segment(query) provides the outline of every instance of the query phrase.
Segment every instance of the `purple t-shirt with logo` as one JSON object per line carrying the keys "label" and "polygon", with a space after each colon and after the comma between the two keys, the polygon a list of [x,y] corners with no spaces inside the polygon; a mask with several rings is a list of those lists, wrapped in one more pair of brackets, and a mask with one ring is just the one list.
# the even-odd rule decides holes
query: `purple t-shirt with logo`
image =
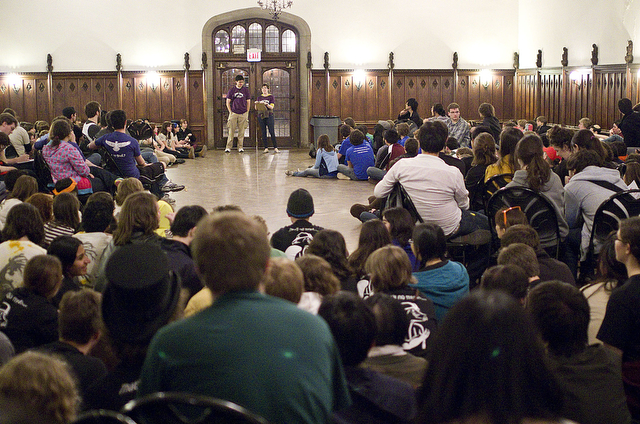
{"label": "purple t-shirt with logo", "polygon": [[140,178],[140,173],[137,167],[137,163],[135,158],[141,154],[138,140],[126,134],[117,131],[98,138],[95,142],[96,146],[104,147],[110,153],[124,177],[129,177]]}
{"label": "purple t-shirt with logo", "polygon": [[247,102],[250,98],[250,93],[246,86],[239,89],[234,85],[230,89],[227,94],[227,99],[231,99],[231,103],[230,107],[232,112],[238,114],[244,114],[247,110]]}

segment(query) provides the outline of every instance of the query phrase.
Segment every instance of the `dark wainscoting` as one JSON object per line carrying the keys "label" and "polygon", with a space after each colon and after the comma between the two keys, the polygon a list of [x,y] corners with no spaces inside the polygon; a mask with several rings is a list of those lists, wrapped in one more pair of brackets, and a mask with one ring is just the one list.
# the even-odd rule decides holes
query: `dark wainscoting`
{"label": "dark wainscoting", "polygon": [[85,120],[84,105],[90,101],[98,101],[105,110],[124,109],[130,119],[147,118],[152,122],[161,123],[165,120],[187,118],[191,129],[198,140],[207,140],[205,109],[204,75],[202,71],[174,71],[158,72],[154,78],[148,79],[145,71],[127,71],[115,72],[61,72],[20,74],[19,78],[6,74],[0,74],[0,110],[10,106],[15,110],[21,121],[33,122],[37,120],[46,120],[50,122],[56,116],[61,114],[63,107],[74,106],[81,120]]}

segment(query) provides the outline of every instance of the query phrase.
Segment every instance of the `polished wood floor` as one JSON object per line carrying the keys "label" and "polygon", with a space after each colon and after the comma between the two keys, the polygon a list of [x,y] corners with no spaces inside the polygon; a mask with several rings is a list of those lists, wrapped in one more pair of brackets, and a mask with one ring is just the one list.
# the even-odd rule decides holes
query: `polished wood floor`
{"label": "polished wood floor", "polygon": [[285,170],[303,169],[313,164],[314,160],[310,158],[306,149],[281,150],[279,154],[274,154],[272,148],[267,155],[261,150],[247,150],[241,154],[234,150],[227,154],[220,150],[208,150],[205,158],[187,159],[185,163],[167,169],[167,176],[175,182],[186,186],[185,190],[170,194],[176,201],[176,210],[185,205],[198,204],[210,211],[218,205],[233,204],[240,206],[246,214],[264,216],[271,234],[291,222],[286,213],[286,206],[289,194],[297,188],[306,188],[314,198],[315,213],[310,222],[322,227],[339,231],[346,239],[349,253],[356,249],[361,223],[350,215],[349,210],[353,203],[366,203],[368,198],[373,192],[374,185],[367,182],[358,182],[347,179],[325,180],[285,176]]}

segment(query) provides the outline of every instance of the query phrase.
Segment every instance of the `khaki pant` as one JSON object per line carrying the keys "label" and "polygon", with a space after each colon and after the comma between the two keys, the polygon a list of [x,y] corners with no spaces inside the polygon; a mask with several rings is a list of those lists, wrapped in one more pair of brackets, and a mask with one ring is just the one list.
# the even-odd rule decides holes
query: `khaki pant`
{"label": "khaki pant", "polygon": [[228,119],[228,138],[226,146],[226,149],[230,150],[233,146],[233,140],[237,128],[238,134],[238,141],[237,146],[239,150],[243,149],[244,135],[246,127],[248,123],[248,111],[243,114],[238,114],[231,112]]}

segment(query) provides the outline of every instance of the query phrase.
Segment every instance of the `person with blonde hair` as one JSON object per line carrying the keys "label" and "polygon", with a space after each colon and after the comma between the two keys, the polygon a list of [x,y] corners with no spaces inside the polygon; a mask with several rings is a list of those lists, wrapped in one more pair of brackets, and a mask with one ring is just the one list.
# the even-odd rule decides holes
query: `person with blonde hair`
{"label": "person with blonde hair", "polygon": [[[130,177],[123,180],[118,186],[115,197],[116,205],[116,217],[118,217],[121,208],[125,201],[132,193],[145,191],[143,186],[139,179]],[[171,223],[167,217],[168,214],[172,214],[174,211],[172,203],[176,203],[171,198],[165,197],[157,201],[160,218],[156,233],[162,237],[166,237],[166,232],[170,229]]]}
{"label": "person with blonde hair", "polygon": [[436,313],[434,303],[416,289],[408,286],[416,283],[416,279],[413,277],[411,263],[403,249],[397,246],[386,246],[378,249],[371,254],[365,264],[365,270],[369,274],[372,288],[374,293],[385,293],[401,302],[410,320],[409,329],[402,346],[404,350],[418,356],[425,356],[429,337],[436,327]]}
{"label": "person with blonde hair", "polygon": [[2,411],[2,422],[11,423],[31,423],[68,424],[76,418],[79,398],[74,379],[67,364],[63,361],[52,356],[37,352],[29,351],[12,359],[0,369],[0,411]]}
{"label": "person with blonde hair", "polygon": [[269,268],[262,283],[266,294],[280,298],[296,304],[300,301],[304,288],[304,276],[298,265],[293,261],[287,258],[279,257],[281,258],[271,258],[269,262]]}

